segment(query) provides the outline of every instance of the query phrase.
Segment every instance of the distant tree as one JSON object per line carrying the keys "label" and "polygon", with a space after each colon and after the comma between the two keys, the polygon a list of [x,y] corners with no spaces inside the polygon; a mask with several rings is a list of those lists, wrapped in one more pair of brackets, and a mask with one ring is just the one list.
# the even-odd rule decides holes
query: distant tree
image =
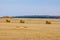
{"label": "distant tree", "polygon": [[8,16],[4,16],[1,18],[12,18],[14,17]]}

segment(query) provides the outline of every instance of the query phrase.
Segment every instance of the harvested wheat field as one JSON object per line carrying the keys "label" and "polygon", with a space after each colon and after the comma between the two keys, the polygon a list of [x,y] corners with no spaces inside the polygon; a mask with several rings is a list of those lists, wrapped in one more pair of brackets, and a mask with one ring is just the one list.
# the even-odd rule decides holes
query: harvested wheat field
{"label": "harvested wheat field", "polygon": [[[60,19],[48,19],[34,18],[0,18],[0,40],[60,40]],[[48,23],[45,22],[48,21]],[[21,20],[22,20],[22,21],[21,22]]]}

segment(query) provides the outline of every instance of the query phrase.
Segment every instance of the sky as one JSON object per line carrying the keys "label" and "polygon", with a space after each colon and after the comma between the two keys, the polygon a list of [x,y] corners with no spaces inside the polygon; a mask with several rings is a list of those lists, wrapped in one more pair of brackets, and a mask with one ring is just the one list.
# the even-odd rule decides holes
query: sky
{"label": "sky", "polygon": [[52,16],[56,15],[60,15],[60,0],[0,0],[0,16],[17,16],[30,15],[54,15]]}

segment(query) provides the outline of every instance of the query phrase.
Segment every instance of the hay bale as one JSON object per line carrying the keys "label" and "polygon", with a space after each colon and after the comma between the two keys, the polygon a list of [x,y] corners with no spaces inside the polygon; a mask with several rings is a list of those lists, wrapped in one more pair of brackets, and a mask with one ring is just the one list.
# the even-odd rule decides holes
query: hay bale
{"label": "hay bale", "polygon": [[10,22],[10,20],[6,20],[6,22]]}
{"label": "hay bale", "polygon": [[20,23],[25,23],[24,20],[20,20]]}
{"label": "hay bale", "polygon": [[51,22],[50,21],[46,21],[46,24],[51,24]]}

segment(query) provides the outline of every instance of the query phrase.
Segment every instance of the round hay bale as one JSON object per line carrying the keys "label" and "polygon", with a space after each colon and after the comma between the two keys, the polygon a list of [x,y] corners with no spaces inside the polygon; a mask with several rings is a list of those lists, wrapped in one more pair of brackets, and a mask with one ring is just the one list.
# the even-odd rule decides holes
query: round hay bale
{"label": "round hay bale", "polygon": [[51,22],[50,21],[46,21],[46,24],[51,24]]}

